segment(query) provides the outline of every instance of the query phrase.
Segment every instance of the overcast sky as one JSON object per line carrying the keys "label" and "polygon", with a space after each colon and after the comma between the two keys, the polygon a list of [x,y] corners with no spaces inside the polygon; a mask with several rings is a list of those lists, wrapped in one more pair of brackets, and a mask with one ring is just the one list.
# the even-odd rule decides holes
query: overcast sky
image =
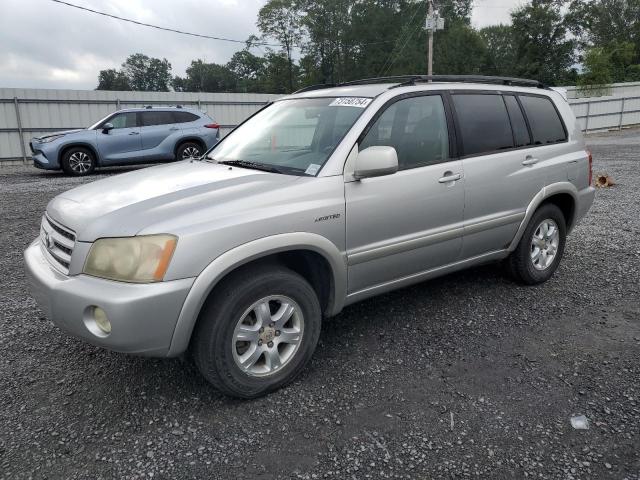
{"label": "overcast sky", "polygon": [[[97,73],[102,69],[119,67],[129,54],[139,52],[150,56],[168,59],[173,67],[173,74],[182,75],[192,59],[201,58],[209,62],[225,63],[243,45],[184,36],[136,25],[82,11],[47,0],[0,0],[0,87],[92,89],[97,85]],[[72,3],[147,23],[203,34],[245,40],[250,34],[257,34],[255,23],[258,10],[266,0],[67,0]],[[475,27],[509,22],[509,10],[520,4],[523,0],[477,0],[472,20]]]}

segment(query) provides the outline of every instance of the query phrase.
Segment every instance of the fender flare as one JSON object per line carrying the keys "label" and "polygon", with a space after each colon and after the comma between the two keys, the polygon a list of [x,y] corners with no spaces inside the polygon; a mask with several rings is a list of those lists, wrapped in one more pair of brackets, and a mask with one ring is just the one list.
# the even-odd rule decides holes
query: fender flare
{"label": "fender flare", "polygon": [[[525,216],[520,225],[511,243],[507,249],[509,252],[513,252],[517,247],[531,218],[540,205],[547,199],[554,195],[562,193],[571,195],[576,206],[578,203],[578,190],[572,183],[567,181],[568,182],[558,182],[546,186],[536,194],[526,209]],[[567,232],[570,232],[573,227],[574,221],[571,225],[567,225]]]}
{"label": "fender flare", "polygon": [[91,150],[95,157],[96,161],[96,166],[100,166],[102,162],[101,157],[96,146],[92,144],[85,141],[81,141],[77,142],[76,141],[72,141],[67,144],[62,145],[58,151],[58,163],[61,169],[62,163],[63,152],[71,148],[78,147],[82,147]]}
{"label": "fender flare", "polygon": [[303,232],[294,232],[261,238],[236,247],[226,252],[215,259],[200,273],[194,282],[184,302],[176,324],[167,356],[172,357],[183,353],[188,347],[192,333],[200,312],[208,296],[215,286],[229,273],[239,267],[254,260],[276,253],[293,250],[310,250],[322,255],[329,263],[333,277],[332,303],[327,310],[327,315],[334,315],[342,311],[347,291],[347,270],[346,255],[340,251],[330,240],[320,235]]}

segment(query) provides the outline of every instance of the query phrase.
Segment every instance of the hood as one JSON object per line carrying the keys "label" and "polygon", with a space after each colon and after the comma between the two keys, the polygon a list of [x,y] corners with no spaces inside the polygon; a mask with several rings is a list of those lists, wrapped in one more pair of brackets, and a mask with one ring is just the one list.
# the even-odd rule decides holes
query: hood
{"label": "hood", "polygon": [[56,132],[49,133],[49,134],[37,137],[33,137],[37,140],[42,140],[51,137],[70,134],[85,130],[87,129],[74,129],[72,130],[68,130]]}
{"label": "hood", "polygon": [[92,241],[100,237],[132,236],[149,226],[186,213],[192,213],[200,208],[227,204],[234,201],[251,202],[251,197],[262,196],[298,180],[302,177],[277,174],[211,163],[204,161],[186,161],[142,169],[83,185],[61,194],[49,202],[47,212],[50,217],[76,232],[78,241]]}

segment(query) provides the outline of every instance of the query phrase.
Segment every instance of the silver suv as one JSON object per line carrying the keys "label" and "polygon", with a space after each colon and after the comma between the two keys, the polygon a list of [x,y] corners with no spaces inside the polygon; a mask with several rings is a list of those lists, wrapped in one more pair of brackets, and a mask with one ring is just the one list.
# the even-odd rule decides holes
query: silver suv
{"label": "silver suv", "polygon": [[504,260],[517,280],[530,286],[550,279],[560,263],[567,235],[592,205],[591,158],[570,107],[560,94],[531,81],[490,77],[411,77],[354,81],[340,86],[309,88],[276,101],[247,120],[199,160],[189,160],[123,174],[75,188],[52,199],[42,219],[40,236],[24,252],[34,295],[43,310],[62,329],[93,344],[122,352],[169,357],[189,352],[204,376],[223,393],[249,399],[288,384],[307,364],[319,338],[322,318],[338,314],[346,305],[392,290],[485,262]]}

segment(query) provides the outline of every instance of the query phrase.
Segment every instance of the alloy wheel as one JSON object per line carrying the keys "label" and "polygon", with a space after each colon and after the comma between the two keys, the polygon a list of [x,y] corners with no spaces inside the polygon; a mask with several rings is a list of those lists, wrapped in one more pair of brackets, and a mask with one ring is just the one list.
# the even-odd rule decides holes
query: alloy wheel
{"label": "alloy wheel", "polygon": [[557,223],[552,219],[549,218],[542,221],[536,229],[533,235],[531,243],[531,259],[534,267],[538,270],[545,270],[552,264],[557,254],[560,240],[560,235]]}
{"label": "alloy wheel", "polygon": [[293,299],[285,296],[269,296],[259,300],[249,307],[237,322],[233,335],[231,346],[235,363],[242,371],[251,376],[262,377],[271,375],[281,370],[295,355],[300,346],[304,329],[304,319],[301,308]]}

